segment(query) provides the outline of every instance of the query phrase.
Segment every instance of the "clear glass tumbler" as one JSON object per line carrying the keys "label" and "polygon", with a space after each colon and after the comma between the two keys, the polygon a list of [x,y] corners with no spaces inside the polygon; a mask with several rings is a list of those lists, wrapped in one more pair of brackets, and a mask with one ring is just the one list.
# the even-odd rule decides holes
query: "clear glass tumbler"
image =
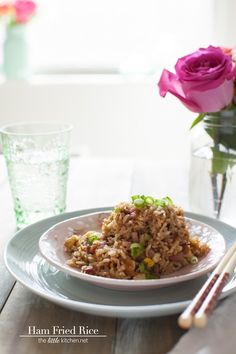
{"label": "clear glass tumbler", "polygon": [[17,226],[20,229],[39,220],[64,212],[66,207],[66,195],[69,161],[69,144],[71,128],[70,124],[32,122],[34,123],[17,123],[4,126],[0,129],[2,141],[3,152],[7,166],[9,180],[12,193],[16,218]]}

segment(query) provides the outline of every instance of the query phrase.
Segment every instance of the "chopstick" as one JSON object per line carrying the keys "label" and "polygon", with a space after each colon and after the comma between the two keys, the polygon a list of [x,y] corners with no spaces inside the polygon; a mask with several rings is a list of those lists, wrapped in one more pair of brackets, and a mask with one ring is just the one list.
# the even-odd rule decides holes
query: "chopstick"
{"label": "chopstick", "polygon": [[178,323],[181,328],[186,329],[190,328],[193,323],[198,327],[204,327],[207,321],[207,317],[214,307],[219,296],[225,284],[229,277],[229,275],[235,266],[236,260],[236,243],[231,246],[231,247],[227,252],[206,282],[204,284],[200,290],[196,295],[190,304],[185,310],[178,318]]}
{"label": "chopstick", "polygon": [[207,322],[207,318],[214,308],[220,295],[222,290],[227,282],[231,273],[234,269],[236,265],[236,252],[234,252],[234,253],[229,261],[226,265],[219,277],[207,296],[199,310],[196,313],[194,317],[194,323],[196,327],[205,327],[205,326]]}

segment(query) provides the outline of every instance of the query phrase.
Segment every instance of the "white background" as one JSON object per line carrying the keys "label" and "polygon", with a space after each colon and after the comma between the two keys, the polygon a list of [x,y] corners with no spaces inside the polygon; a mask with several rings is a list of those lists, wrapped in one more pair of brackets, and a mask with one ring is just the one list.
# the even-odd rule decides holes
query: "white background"
{"label": "white background", "polygon": [[[184,160],[188,164],[189,148],[189,127],[195,115],[187,110],[177,99],[169,95],[164,99],[159,96],[157,85],[163,67],[173,70],[177,58],[210,44],[221,45],[232,45],[234,24],[230,15],[236,7],[232,0],[221,1],[217,0],[200,0],[196,1],[182,0],[149,1],[139,0],[84,0],[40,0],[37,13],[28,28],[28,33],[32,66],[35,74],[26,82],[8,82],[3,79],[0,85],[0,125],[16,121],[53,119],[72,122],[74,126],[73,137],[73,150],[96,156],[105,156],[153,159],[157,162],[161,159],[172,161]],[[95,74],[99,72],[113,72],[119,74],[107,75]],[[49,75],[38,76],[39,71]],[[2,23],[1,32],[3,40],[4,34]],[[78,74],[85,73],[94,72],[90,75]],[[71,75],[61,75],[67,72]]]}

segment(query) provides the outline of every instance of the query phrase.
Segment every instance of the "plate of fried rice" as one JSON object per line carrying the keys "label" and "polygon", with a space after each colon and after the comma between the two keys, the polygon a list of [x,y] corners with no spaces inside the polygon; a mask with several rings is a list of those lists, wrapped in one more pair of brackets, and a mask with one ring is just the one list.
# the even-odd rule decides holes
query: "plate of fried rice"
{"label": "plate of fried rice", "polygon": [[122,202],[110,211],[98,212],[68,219],[53,226],[42,235],[39,241],[39,249],[44,258],[58,269],[72,276],[99,286],[120,290],[142,290],[167,286],[195,278],[213,270],[225,253],[225,241],[223,236],[216,230],[210,226],[197,220],[185,217],[183,209],[173,204],[172,200],[168,197],[157,199],[150,196],[137,195],[132,197],[130,202]]}

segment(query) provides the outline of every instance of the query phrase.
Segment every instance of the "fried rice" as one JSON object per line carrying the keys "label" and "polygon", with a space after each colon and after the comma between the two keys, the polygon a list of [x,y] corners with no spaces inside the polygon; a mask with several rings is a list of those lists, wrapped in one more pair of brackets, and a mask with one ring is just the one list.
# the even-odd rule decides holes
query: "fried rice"
{"label": "fried rice", "polygon": [[[120,279],[145,279],[160,278],[161,276],[170,274],[189,264],[197,263],[199,259],[209,252],[209,246],[200,242],[199,238],[189,233],[184,215],[183,209],[174,205],[171,200],[166,198],[159,200],[149,197],[151,201],[142,196],[138,196],[129,203],[123,202],[119,204],[103,222],[101,232],[89,231],[82,235],[75,234],[68,238],[64,244],[66,252],[70,254],[70,258],[67,263],[71,266],[77,268],[82,272],[104,277]],[[142,200],[147,202],[140,203]]]}

